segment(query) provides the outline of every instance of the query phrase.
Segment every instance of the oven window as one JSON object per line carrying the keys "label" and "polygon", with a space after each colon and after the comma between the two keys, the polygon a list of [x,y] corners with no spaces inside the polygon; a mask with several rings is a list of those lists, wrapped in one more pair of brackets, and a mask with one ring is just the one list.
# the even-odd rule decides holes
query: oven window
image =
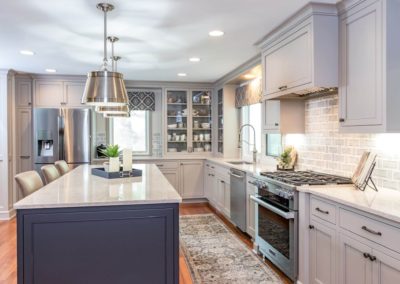
{"label": "oven window", "polygon": [[261,238],[287,258],[289,259],[290,255],[290,240],[289,236],[290,232],[289,225],[290,227],[290,221],[265,208],[261,206],[258,206],[258,213],[259,217],[258,224],[258,231]]}

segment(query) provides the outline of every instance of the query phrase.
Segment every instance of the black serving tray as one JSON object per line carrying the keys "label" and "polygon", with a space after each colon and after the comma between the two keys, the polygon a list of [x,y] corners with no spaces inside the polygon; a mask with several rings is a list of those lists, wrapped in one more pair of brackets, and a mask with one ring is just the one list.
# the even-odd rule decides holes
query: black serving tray
{"label": "black serving tray", "polygon": [[142,175],[142,170],[137,169],[133,169],[130,172],[122,171],[122,167],[121,167],[119,172],[106,172],[104,168],[92,168],[91,172],[93,176],[94,175],[105,178],[110,179],[124,178],[131,177],[141,177]]}

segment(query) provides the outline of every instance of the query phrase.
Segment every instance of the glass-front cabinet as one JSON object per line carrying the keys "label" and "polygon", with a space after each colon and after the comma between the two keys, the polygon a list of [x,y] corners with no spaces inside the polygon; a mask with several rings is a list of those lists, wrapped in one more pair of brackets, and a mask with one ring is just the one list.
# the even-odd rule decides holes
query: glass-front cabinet
{"label": "glass-front cabinet", "polygon": [[223,112],[223,89],[219,89],[221,90],[218,90],[218,153],[224,154],[223,153],[224,146],[223,143],[224,139],[223,126],[223,119],[224,121]]}
{"label": "glass-front cabinet", "polygon": [[180,90],[166,89],[166,97],[166,150],[167,154],[180,153],[195,153],[199,154],[204,153],[211,153],[212,149],[212,113],[211,109],[212,99],[212,94],[210,90]]}

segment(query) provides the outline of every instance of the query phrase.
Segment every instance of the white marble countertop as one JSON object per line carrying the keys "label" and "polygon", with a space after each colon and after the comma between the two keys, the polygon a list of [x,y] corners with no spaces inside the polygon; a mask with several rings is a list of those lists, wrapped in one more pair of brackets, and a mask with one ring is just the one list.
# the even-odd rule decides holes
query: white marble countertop
{"label": "white marble countertop", "polygon": [[350,185],[330,185],[328,186],[304,186],[296,188],[301,192],[307,192],[317,196],[355,208],[390,220],[400,223],[400,191],[390,189],[380,188],[378,192],[368,188],[364,191],[361,191]]}
{"label": "white marble countertop", "polygon": [[146,165],[142,164],[135,164],[134,167],[143,171],[142,177],[138,177],[115,179],[106,179],[91,174],[91,168],[96,166],[86,165],[82,165],[23,199],[13,205],[15,209],[45,208],[81,207],[92,206],[106,206],[123,205],[146,204],[169,203],[179,203],[182,201],[181,197],[156,166],[151,164]]}

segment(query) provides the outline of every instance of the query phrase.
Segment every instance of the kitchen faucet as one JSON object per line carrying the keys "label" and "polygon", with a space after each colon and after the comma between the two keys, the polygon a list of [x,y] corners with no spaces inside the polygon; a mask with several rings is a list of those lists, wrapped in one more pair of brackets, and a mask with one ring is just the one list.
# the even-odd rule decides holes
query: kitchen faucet
{"label": "kitchen faucet", "polygon": [[[250,127],[253,131],[253,163],[256,163],[257,159],[257,152],[258,152],[256,148],[256,132],[254,127],[250,124],[245,124],[240,127],[239,134],[238,148],[241,148],[241,141],[242,143],[241,135],[243,128],[247,126],[248,127]],[[248,145],[252,145],[247,141],[243,140],[244,143],[245,141]]]}

